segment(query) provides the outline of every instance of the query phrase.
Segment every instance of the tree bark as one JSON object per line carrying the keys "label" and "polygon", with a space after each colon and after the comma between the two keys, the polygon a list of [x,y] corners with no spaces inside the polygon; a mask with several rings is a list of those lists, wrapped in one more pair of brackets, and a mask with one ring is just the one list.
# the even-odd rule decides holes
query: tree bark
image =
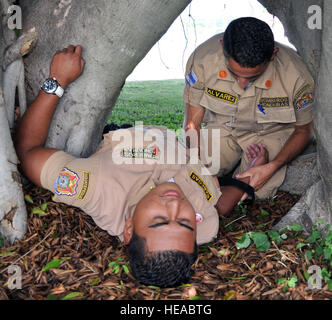
{"label": "tree bark", "polygon": [[[300,200],[291,210],[274,228],[278,229],[286,225],[294,223],[300,223],[303,227],[305,232],[310,233],[313,224],[319,219],[323,219],[324,223],[320,225],[322,227],[327,224],[331,224],[332,218],[332,142],[330,138],[332,131],[332,93],[331,89],[332,83],[331,71],[332,59],[332,27],[330,23],[330,19],[332,12],[332,5],[331,1],[325,0],[309,0],[293,1],[281,0],[277,1],[269,0],[259,0],[271,13],[279,17],[283,24],[287,35],[307,64],[316,81],[316,85],[314,115],[314,125],[317,142],[317,155],[316,164],[319,180],[312,181],[312,184]],[[309,28],[308,21],[310,17],[309,6],[316,5],[322,9],[323,29],[313,29]]]}
{"label": "tree bark", "polygon": [[6,15],[8,7],[8,1],[1,0],[0,5],[0,12],[3,18],[0,24],[0,140],[0,173],[1,177],[0,190],[0,233],[11,243],[18,239],[22,239],[26,231],[27,225],[27,215],[20,180],[20,176],[17,170],[17,165],[18,161],[12,141],[11,137],[3,91],[3,82],[2,80],[4,76],[2,70],[6,44],[8,44],[8,39],[15,39],[15,35],[8,35],[11,31],[7,28],[6,19]]}
{"label": "tree bark", "polygon": [[135,1],[101,0],[63,0],[59,1],[47,0],[21,0],[20,4],[24,13],[23,22],[24,31],[35,26],[39,39],[37,45],[33,52],[25,58],[26,74],[28,85],[27,98],[29,103],[35,98],[42,82],[48,75],[51,58],[55,51],[66,47],[70,44],[81,44],[84,48],[83,55],[86,60],[86,65],[84,73],[79,79],[68,87],[58,106],[52,121],[46,146],[62,149],[75,156],[84,157],[91,155],[96,149],[101,139],[103,128],[127,77],[138,63],[167,30],[171,24],[191,0],[139,0]]}

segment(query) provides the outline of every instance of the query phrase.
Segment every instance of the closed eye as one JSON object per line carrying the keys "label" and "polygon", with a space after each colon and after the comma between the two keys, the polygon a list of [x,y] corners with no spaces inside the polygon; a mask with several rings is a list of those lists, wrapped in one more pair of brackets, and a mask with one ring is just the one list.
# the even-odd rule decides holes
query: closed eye
{"label": "closed eye", "polygon": [[[157,223],[149,226],[149,228],[155,228],[159,227],[163,225],[167,225],[170,223],[168,222],[159,222],[161,223]],[[177,222],[179,225],[191,231],[193,231],[195,230],[191,227],[187,225],[180,222]]]}

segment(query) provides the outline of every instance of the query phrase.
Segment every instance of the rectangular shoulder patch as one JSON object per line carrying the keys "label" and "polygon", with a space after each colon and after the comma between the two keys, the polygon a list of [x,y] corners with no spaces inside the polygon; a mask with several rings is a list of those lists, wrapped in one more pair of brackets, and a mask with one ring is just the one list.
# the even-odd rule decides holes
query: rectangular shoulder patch
{"label": "rectangular shoulder patch", "polygon": [[237,96],[233,94],[215,89],[207,87],[206,88],[206,94],[208,94],[210,96],[226,102],[233,104],[237,104]]}
{"label": "rectangular shoulder patch", "polygon": [[262,98],[259,100],[259,104],[264,108],[274,108],[279,107],[277,108],[289,107],[289,98],[287,97],[274,97],[272,98]]}
{"label": "rectangular shoulder patch", "polygon": [[210,192],[208,188],[202,179],[193,171],[191,171],[190,174],[190,178],[200,186],[203,190],[205,194],[207,201],[212,201],[210,200],[214,197],[213,196]]}
{"label": "rectangular shoulder patch", "polygon": [[294,97],[294,105],[296,109],[296,110],[300,110],[304,109],[313,103],[313,87],[310,85],[308,84],[298,90]]}
{"label": "rectangular shoulder patch", "polygon": [[89,188],[90,182],[90,173],[86,171],[83,171],[83,183],[81,189],[77,198],[77,200],[84,200],[87,194]]}
{"label": "rectangular shoulder patch", "polygon": [[185,78],[186,82],[190,87],[196,83],[198,79],[194,71],[191,71],[191,72],[187,74]]}

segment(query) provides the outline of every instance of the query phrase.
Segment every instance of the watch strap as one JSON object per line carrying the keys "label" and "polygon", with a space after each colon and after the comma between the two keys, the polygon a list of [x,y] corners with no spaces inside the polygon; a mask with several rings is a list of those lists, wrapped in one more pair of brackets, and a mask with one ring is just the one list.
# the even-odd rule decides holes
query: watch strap
{"label": "watch strap", "polygon": [[64,93],[64,90],[59,84],[55,92],[54,92],[60,99],[62,97]]}

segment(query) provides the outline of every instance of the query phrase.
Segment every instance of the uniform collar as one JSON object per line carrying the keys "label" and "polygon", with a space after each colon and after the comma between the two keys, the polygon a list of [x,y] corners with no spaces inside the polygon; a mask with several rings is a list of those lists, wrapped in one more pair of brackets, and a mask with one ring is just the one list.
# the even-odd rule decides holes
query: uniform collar
{"label": "uniform collar", "polygon": [[264,89],[268,89],[272,86],[275,79],[275,59],[271,61],[270,61],[267,68],[263,74],[256,80],[254,81],[253,85],[259,88]]}

